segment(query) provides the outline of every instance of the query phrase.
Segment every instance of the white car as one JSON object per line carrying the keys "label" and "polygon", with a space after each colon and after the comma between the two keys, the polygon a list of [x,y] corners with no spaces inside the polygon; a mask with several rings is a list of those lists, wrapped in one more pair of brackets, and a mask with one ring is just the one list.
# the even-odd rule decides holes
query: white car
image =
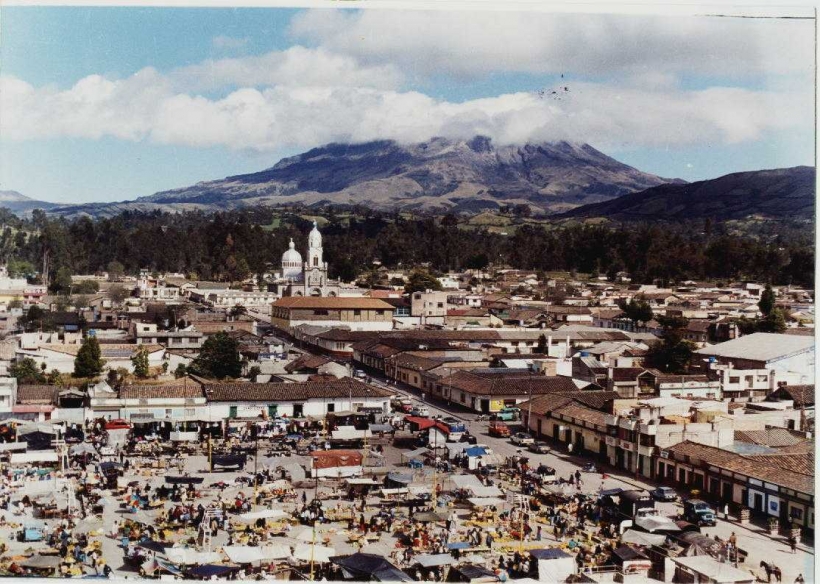
{"label": "white car", "polygon": [[513,444],[521,446],[527,445],[531,444],[535,442],[534,438],[528,434],[523,432],[518,432],[511,436],[510,440]]}

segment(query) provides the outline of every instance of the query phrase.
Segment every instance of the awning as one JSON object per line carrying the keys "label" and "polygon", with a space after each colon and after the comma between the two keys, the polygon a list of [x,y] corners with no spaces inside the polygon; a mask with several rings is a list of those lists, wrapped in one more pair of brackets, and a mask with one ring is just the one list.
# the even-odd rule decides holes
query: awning
{"label": "awning", "polygon": [[451,565],[455,563],[454,558],[449,554],[423,554],[416,557],[415,562],[423,567],[427,568],[441,566]]}
{"label": "awning", "polygon": [[623,533],[621,540],[622,543],[629,543],[648,546],[655,545],[663,545],[666,540],[666,536],[661,534],[651,534],[630,529]]}
{"label": "awning", "polygon": [[482,486],[480,487],[469,487],[468,489],[474,496],[479,498],[494,497],[502,497],[503,495],[502,491],[498,487],[494,486]]}
{"label": "awning", "polygon": [[349,478],[345,480],[346,484],[351,485],[365,485],[380,486],[381,482],[378,481],[371,478]]}
{"label": "awning", "polygon": [[44,451],[36,451],[34,452],[12,453],[10,457],[10,464],[16,464],[41,463],[57,463],[59,459],[56,452]]}
{"label": "awning", "polygon": [[13,451],[26,451],[28,444],[27,442],[7,442],[5,443],[0,443],[0,452]]}
{"label": "awning", "polygon": [[296,559],[308,562],[312,561],[318,563],[329,563],[335,554],[335,549],[327,546],[306,544],[297,546],[294,551],[293,556]]}
{"label": "awning", "polygon": [[372,424],[368,426],[371,433],[379,433],[381,432],[386,433],[390,433],[396,430],[392,425],[388,424]]}

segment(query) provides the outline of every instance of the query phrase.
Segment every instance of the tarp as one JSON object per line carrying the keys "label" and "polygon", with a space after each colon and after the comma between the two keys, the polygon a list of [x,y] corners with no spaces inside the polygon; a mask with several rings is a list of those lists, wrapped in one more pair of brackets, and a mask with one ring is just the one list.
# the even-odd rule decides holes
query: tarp
{"label": "tarp", "polygon": [[381,556],[375,554],[357,553],[352,555],[332,558],[333,563],[339,566],[353,578],[358,579],[363,578],[367,580],[375,580],[385,582],[413,582],[412,578]]}
{"label": "tarp", "polygon": [[282,467],[285,471],[290,474],[291,480],[295,482],[301,481],[306,478],[306,472],[304,468],[300,464],[294,463],[282,465]]}
{"label": "tarp", "polygon": [[54,569],[60,566],[62,562],[62,558],[56,555],[52,556],[35,555],[30,558],[22,562],[21,566],[25,568],[36,569]]}
{"label": "tarp", "polygon": [[658,531],[680,532],[680,529],[677,525],[671,518],[659,516],[650,516],[646,517],[639,517],[634,520],[634,524],[644,530],[651,533]]}
{"label": "tarp", "polygon": [[387,474],[387,479],[390,481],[401,484],[410,484],[413,480],[413,475],[409,473],[391,472]]}
{"label": "tarp", "polygon": [[160,558],[152,558],[143,563],[141,567],[144,570],[146,574],[152,574],[158,571],[162,571],[163,570],[173,575],[179,575],[183,572],[171,563]]}
{"label": "tarp", "polygon": [[146,539],[138,543],[137,547],[148,550],[153,552],[165,554],[166,553],[166,549],[171,547],[174,545],[171,543],[164,543],[153,540]]}
{"label": "tarp", "polygon": [[392,425],[388,424],[370,424],[369,429],[371,433],[381,433],[379,432],[390,433],[396,430]]}
{"label": "tarp", "polygon": [[251,564],[256,562],[283,559],[291,556],[291,552],[289,547],[281,544],[272,544],[270,545],[256,547],[244,546],[224,546],[222,551],[226,554],[230,561],[239,564]]}
{"label": "tarp", "polygon": [[371,485],[376,486],[381,484],[379,481],[372,478],[349,478],[345,480],[346,484],[351,485]]}
{"label": "tarp", "polygon": [[0,443],[0,452],[9,451],[26,451],[28,444],[27,442],[7,442],[5,443]]}
{"label": "tarp", "polygon": [[483,488],[484,486],[475,475],[456,475],[448,478],[454,483],[456,487],[462,489]]}
{"label": "tarp", "polygon": [[477,507],[482,507],[493,506],[500,507],[505,504],[505,500],[495,497],[473,497],[468,499],[471,504]]}
{"label": "tarp", "polygon": [[189,547],[172,547],[165,550],[165,554],[169,561],[175,564],[182,565],[192,565],[212,563],[217,563],[222,559],[219,553],[215,552],[201,552]]}
{"label": "tarp", "polygon": [[198,566],[186,571],[186,575],[196,578],[203,579],[208,579],[212,577],[221,577],[233,572],[238,571],[239,568],[235,566],[231,566],[212,564],[207,564]]}
{"label": "tarp", "polygon": [[451,554],[423,554],[415,557],[415,562],[421,566],[427,568],[438,566],[453,565],[455,561]]}
{"label": "tarp", "polygon": [[401,453],[401,460],[405,461],[420,457],[431,451],[426,448],[419,448],[409,452]]}
{"label": "tarp", "polygon": [[280,509],[263,509],[258,511],[250,512],[239,515],[237,519],[244,522],[252,522],[261,519],[276,519],[290,515],[289,514]]}
{"label": "tarp", "polygon": [[328,563],[335,554],[335,549],[327,546],[319,545],[306,544],[296,546],[293,555],[294,558],[299,560],[308,562],[312,561],[318,563]]}
{"label": "tarp", "polygon": [[621,536],[621,542],[647,546],[656,545],[660,546],[664,544],[666,540],[666,536],[661,534],[655,534],[643,532],[631,529],[629,529]]}
{"label": "tarp", "polygon": [[447,520],[446,516],[445,516],[435,512],[423,512],[412,515],[413,521],[422,522],[439,522]]}
{"label": "tarp", "polygon": [[471,487],[467,489],[476,497],[482,498],[487,497],[502,497],[503,495],[502,491],[498,487],[494,486],[483,486],[479,487]]}
{"label": "tarp", "polygon": [[321,469],[354,466],[361,466],[362,462],[362,456],[361,452],[353,450],[329,450],[327,451],[315,451],[311,453],[313,469]]}
{"label": "tarp", "polygon": [[472,457],[483,456],[487,455],[487,451],[484,447],[473,446],[473,447],[465,449],[464,452],[468,457]]}
{"label": "tarp", "polygon": [[52,451],[36,451],[34,452],[12,453],[10,457],[10,464],[46,463],[57,463],[59,459],[57,453]]}

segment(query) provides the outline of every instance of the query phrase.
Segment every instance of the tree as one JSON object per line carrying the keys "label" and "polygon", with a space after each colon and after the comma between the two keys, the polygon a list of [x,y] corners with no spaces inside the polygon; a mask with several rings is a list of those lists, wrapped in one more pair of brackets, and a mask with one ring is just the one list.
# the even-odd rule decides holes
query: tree
{"label": "tree", "polygon": [[96,294],[99,290],[99,283],[94,280],[83,280],[72,287],[72,292],[78,294]]}
{"label": "tree", "polygon": [[186,376],[187,374],[187,368],[184,363],[179,363],[177,367],[174,372],[174,378],[179,379]]}
{"label": "tree", "polygon": [[49,374],[47,378],[47,382],[51,385],[61,386],[63,385],[62,376],[60,372],[55,367]]}
{"label": "tree", "polygon": [[8,308],[9,310],[16,309],[20,309],[23,307],[23,303],[21,299],[18,297],[13,298],[8,304]]}
{"label": "tree", "polygon": [[538,339],[537,345],[534,353],[541,354],[546,354],[547,348],[547,339],[545,335],[541,334]]}
{"label": "tree", "polygon": [[147,378],[150,372],[149,367],[149,358],[147,348],[143,345],[139,345],[131,360],[134,370],[134,375],[139,378],[143,379]]}
{"label": "tree", "polygon": [[229,316],[235,318],[245,315],[249,312],[246,307],[242,305],[235,305],[231,307],[228,313]]}
{"label": "tree", "polygon": [[439,291],[443,289],[439,280],[427,271],[416,270],[410,274],[404,288],[405,292],[409,294],[419,291],[425,292],[426,290]]}
{"label": "tree", "polygon": [[530,217],[532,213],[531,207],[526,204],[516,204],[512,210],[513,214],[517,217]]}
{"label": "tree", "polygon": [[621,299],[617,302],[620,309],[624,312],[625,316],[635,324],[639,322],[646,323],[653,319],[653,312],[648,302],[643,297],[639,297],[637,300],[634,296],[628,303]]}
{"label": "tree", "polygon": [[10,365],[8,369],[9,375],[17,379],[19,384],[27,384],[44,383],[46,379],[42,372],[33,359],[29,358],[25,358]]}
{"label": "tree", "polygon": [[110,281],[115,281],[119,280],[122,276],[125,269],[122,263],[115,260],[108,263],[107,267],[108,277]]}
{"label": "tree", "polygon": [[237,341],[223,332],[210,337],[204,342],[199,354],[192,364],[192,368],[196,373],[205,377],[220,379],[228,377],[237,378],[241,376],[242,368]]}
{"label": "tree", "polygon": [[250,369],[248,374],[250,378],[251,379],[255,382],[258,375],[262,374],[261,368],[258,366],[252,366]]}
{"label": "tree", "polygon": [[778,333],[783,333],[787,328],[785,312],[779,308],[773,308],[765,317],[757,321],[757,332]]}
{"label": "tree", "polygon": [[649,366],[656,368],[665,373],[682,374],[687,372],[691,363],[693,352],[695,348],[694,344],[684,339],[680,329],[668,329],[664,331],[663,342],[650,348],[646,357],[646,361]]}
{"label": "tree", "polygon": [[102,359],[100,345],[98,339],[94,336],[89,336],[84,339],[82,345],[79,350],[74,362],[74,377],[94,377],[100,374],[106,362]]}
{"label": "tree", "polygon": [[72,287],[72,271],[67,267],[63,266],[58,269],[51,286],[53,291],[65,295],[69,294]]}
{"label": "tree", "polygon": [[73,305],[78,309],[83,309],[88,307],[90,300],[87,295],[78,295],[73,297]]}
{"label": "tree", "polygon": [[108,293],[109,298],[116,304],[121,304],[128,296],[128,294],[124,287],[120,285],[114,285],[109,288]]}
{"label": "tree", "polygon": [[767,283],[758,303],[758,307],[765,318],[770,315],[775,307],[775,295],[770,284]]}

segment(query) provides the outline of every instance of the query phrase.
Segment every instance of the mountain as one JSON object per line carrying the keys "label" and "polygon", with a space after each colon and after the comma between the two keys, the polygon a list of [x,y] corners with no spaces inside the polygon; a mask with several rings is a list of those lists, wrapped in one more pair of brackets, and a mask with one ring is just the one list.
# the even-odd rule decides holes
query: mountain
{"label": "mountain", "polygon": [[815,207],[815,168],[806,166],[788,168],[734,173],[714,179],[684,184],[665,184],[623,196],[617,199],[601,203],[585,205],[564,213],[561,217],[587,218],[600,217],[623,221],[674,221],[692,219],[735,220],[754,218],[813,220]]}
{"label": "mountain", "polygon": [[29,213],[35,209],[49,210],[60,206],[49,202],[35,200],[25,196],[16,191],[0,191],[0,207],[6,208],[19,215]]}
{"label": "mountain", "polygon": [[423,143],[404,145],[391,141],[376,141],[359,144],[329,144],[283,160],[261,172],[235,176],[158,193],[129,202],[76,206],[56,211],[67,214],[87,213],[109,215],[128,209],[195,209],[214,210],[254,205],[305,204],[364,204],[373,208],[468,212],[492,209],[509,204],[525,204],[549,213],[564,211],[584,204],[605,201],[669,181],[623,164],[588,145],[563,142],[498,147],[487,137],[477,136],[469,140],[432,139]]}

